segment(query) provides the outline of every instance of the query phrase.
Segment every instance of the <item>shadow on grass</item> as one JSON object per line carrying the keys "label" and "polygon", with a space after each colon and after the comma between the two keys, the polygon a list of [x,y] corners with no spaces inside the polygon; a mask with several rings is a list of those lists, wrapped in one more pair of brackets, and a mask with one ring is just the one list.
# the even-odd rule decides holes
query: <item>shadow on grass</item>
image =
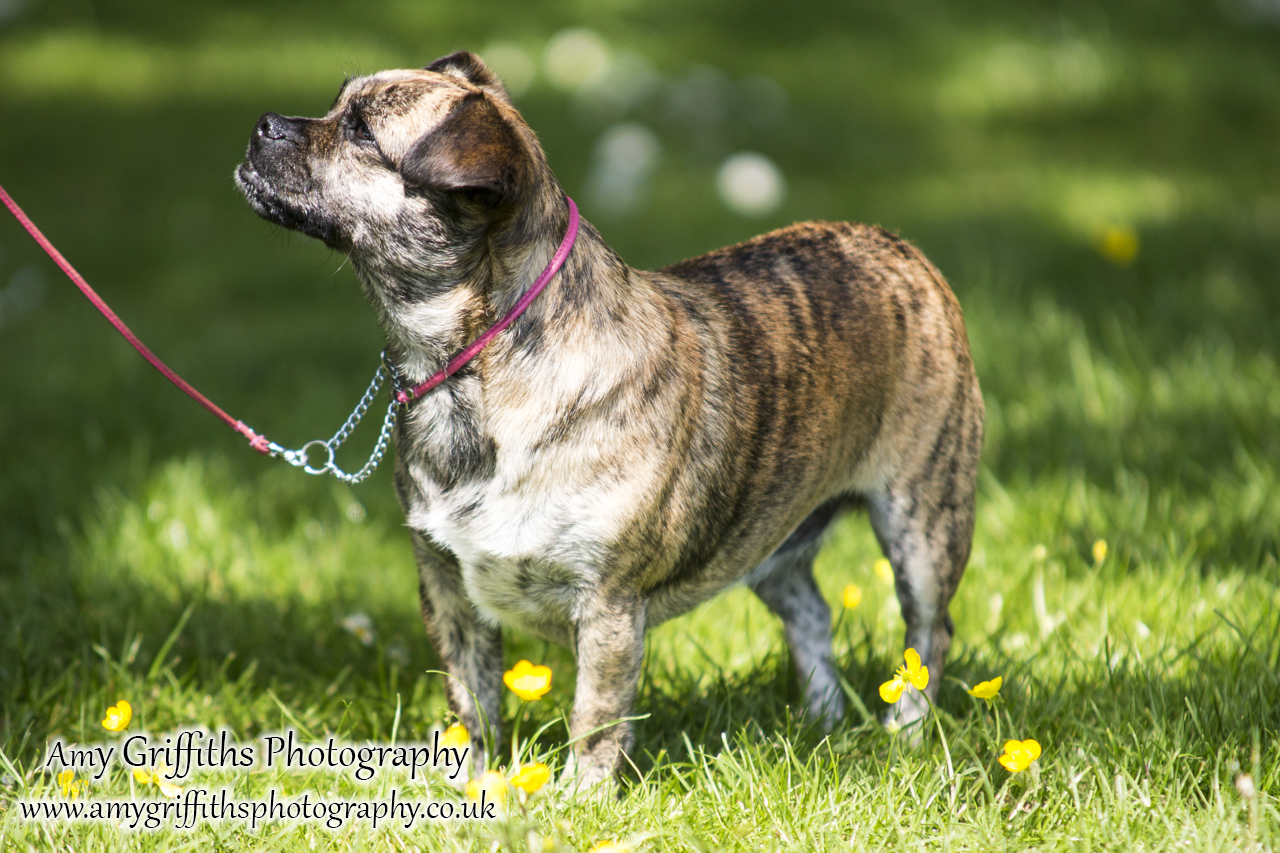
{"label": "shadow on grass", "polygon": [[[1004,738],[1037,738],[1050,753],[1105,765],[1138,779],[1173,772],[1173,765],[1190,761],[1205,795],[1222,767],[1234,761],[1235,773],[1249,766],[1260,736],[1264,749],[1258,761],[1272,770],[1266,786],[1280,784],[1280,747],[1273,738],[1280,725],[1280,615],[1274,614],[1252,625],[1239,625],[1225,614],[1210,633],[1184,646],[1163,645],[1143,655],[1108,645],[1094,655],[1084,655],[1072,640],[1052,641],[1030,658],[1002,654],[998,637],[979,646],[963,646],[951,659],[939,703],[953,758],[963,759],[965,742],[995,773],[1002,742],[997,742],[991,709],[965,692],[965,686],[1004,674],[999,704]],[[874,720],[868,723],[852,705],[827,740],[820,726],[798,715],[800,694],[784,649],[749,672],[707,671],[681,665],[643,682],[636,712],[648,716],[637,725],[631,782],[664,765],[689,766],[749,743],[776,752],[779,761],[806,760],[817,751],[839,766],[893,762],[897,756],[928,750],[940,760],[942,755],[933,725],[925,726],[925,746],[913,748],[904,737],[893,738]],[[873,652],[869,637],[840,654],[841,670],[866,709],[877,719],[886,709],[877,689],[902,661]]]}

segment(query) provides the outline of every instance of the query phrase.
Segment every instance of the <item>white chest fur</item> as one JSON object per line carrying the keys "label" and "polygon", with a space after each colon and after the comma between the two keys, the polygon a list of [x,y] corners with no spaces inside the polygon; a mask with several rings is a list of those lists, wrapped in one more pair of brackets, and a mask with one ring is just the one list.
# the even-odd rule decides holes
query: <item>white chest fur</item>
{"label": "white chest fur", "polygon": [[610,551],[637,510],[636,495],[646,491],[635,476],[587,476],[584,472],[602,468],[617,472],[613,466],[583,465],[583,447],[542,449],[498,443],[494,476],[442,488],[424,471],[410,466],[410,473],[418,482],[425,500],[409,512],[408,523],[450,550],[459,561],[467,594],[483,618],[493,623],[512,623],[548,638],[561,640],[578,619],[581,606],[594,589],[599,588],[601,567],[609,564]]}
{"label": "white chest fur", "polygon": [[[561,435],[557,428],[569,410],[591,414],[595,405],[613,396],[627,375],[623,358],[604,359],[587,348],[543,354],[536,363],[521,362],[503,354],[496,357],[501,364],[512,363],[511,378],[490,378],[491,385],[464,385],[475,419],[471,425],[493,441],[494,463],[491,474],[443,486],[424,467],[408,466],[424,500],[408,513],[408,523],[450,550],[460,563],[467,595],[483,617],[493,622],[513,622],[545,636],[575,624],[585,598],[600,587],[602,567],[615,564],[613,551],[637,517],[652,510],[662,469],[660,443],[640,424],[585,413],[573,418],[571,435]],[[443,451],[459,427],[444,399],[420,403],[421,434]]]}
{"label": "white chest fur", "polygon": [[411,525],[428,533],[433,540],[447,547],[459,560],[467,593],[483,617],[493,622],[514,622],[528,626],[549,622],[564,624],[574,622],[580,593],[598,580],[589,543],[600,538],[602,531],[585,522],[572,497],[522,489],[507,490],[496,478],[472,484],[460,484],[446,492],[430,481],[424,482],[427,503],[408,518]]}

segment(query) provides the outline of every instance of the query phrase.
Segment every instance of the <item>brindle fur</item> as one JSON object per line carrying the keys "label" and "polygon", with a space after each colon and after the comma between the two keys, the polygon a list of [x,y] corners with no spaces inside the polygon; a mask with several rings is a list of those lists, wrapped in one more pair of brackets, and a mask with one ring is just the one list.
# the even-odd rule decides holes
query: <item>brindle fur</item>
{"label": "brindle fur", "polygon": [[[912,246],[880,228],[844,223],[804,223],[652,273],[629,268],[585,221],[562,271],[524,314],[466,367],[398,418],[395,484],[414,539],[425,624],[448,672],[450,705],[476,737],[499,718],[503,623],[573,648],[579,665],[570,734],[584,737],[575,750],[576,772],[588,784],[611,776],[631,741],[628,724],[608,726],[632,712],[646,629],[682,613],[742,580],[781,618],[811,711],[830,723],[844,712],[830,651],[830,613],[811,575],[823,531],[844,507],[863,504],[894,571],[907,637],[931,669],[930,694],[938,689],[953,629],[947,609],[969,555],[984,410],[957,301],[940,275]],[[474,55],[462,51],[420,70],[390,71],[347,81],[326,117],[262,117],[236,181],[259,214],[347,253],[388,335],[390,350],[406,381],[421,382],[510,308],[549,260],[568,226],[567,203],[534,135],[512,106],[500,83]],[[903,724],[920,719],[928,708],[910,691],[896,711]]]}

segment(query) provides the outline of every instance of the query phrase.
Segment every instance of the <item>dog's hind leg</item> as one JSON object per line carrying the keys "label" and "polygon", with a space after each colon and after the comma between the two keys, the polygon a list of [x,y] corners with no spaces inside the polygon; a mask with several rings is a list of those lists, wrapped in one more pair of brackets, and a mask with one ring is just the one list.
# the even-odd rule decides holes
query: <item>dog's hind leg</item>
{"label": "dog's hind leg", "polygon": [[[955,627],[947,609],[966,567],[972,543],[978,456],[982,440],[982,399],[961,394],[952,402],[949,414],[913,465],[905,466],[887,487],[868,497],[869,518],[882,549],[893,568],[897,593],[905,626],[905,648],[914,648],[929,669],[928,699],[933,702],[942,683],[945,664]],[[906,726],[921,720],[929,710],[923,695],[910,687],[886,716],[886,722]]]}
{"label": "dog's hind leg", "polygon": [[461,573],[452,555],[434,546],[426,537],[415,531],[411,535],[418,565],[421,610],[428,634],[446,672],[446,696],[450,707],[471,735],[473,775],[485,767],[485,745],[496,753],[501,743],[499,715],[502,695],[503,650],[501,630],[482,621],[465,595]]}
{"label": "dog's hind leg", "polygon": [[834,506],[825,505],[814,512],[779,548],[747,576],[746,582],[771,611],[783,620],[784,632],[809,713],[828,730],[843,716],[844,702],[832,656],[830,610],[813,577],[812,563],[821,545],[821,534],[834,515]]}

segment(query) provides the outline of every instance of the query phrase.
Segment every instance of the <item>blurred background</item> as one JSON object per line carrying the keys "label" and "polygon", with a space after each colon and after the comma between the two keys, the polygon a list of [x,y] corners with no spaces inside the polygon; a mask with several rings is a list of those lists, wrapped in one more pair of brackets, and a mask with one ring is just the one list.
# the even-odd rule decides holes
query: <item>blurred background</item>
{"label": "blurred background", "polygon": [[[1046,543],[1068,576],[1105,534],[1114,560],[1192,576],[1220,570],[1274,581],[1280,524],[1280,144],[1280,2],[1269,0],[774,2],[759,0],[565,0],[561,2],[115,2],[111,0],[0,0],[0,181],[133,329],[175,369],[226,410],[289,447],[333,432],[354,405],[375,367],[383,340],[343,257],[256,218],[230,179],[261,113],[322,115],[345,76],[423,63],[462,47],[479,51],[501,75],[571,196],[630,264],[651,269],[803,219],[849,219],[881,224],[918,244],[950,280],[965,310],[989,414],[979,541],[971,574],[999,568],[1001,542]],[[96,648],[121,661],[154,652],[192,600],[201,609],[174,649],[210,672],[246,651],[288,686],[290,667],[322,674],[329,697],[376,640],[381,668],[430,666],[415,611],[413,568],[386,467],[369,483],[349,490],[264,459],[153,372],[106,324],[6,214],[0,221],[0,686],[10,732],[56,729],[75,711],[58,704],[67,667],[94,668]],[[1002,624],[992,589],[972,581],[970,622]],[[340,461],[351,467],[374,441],[370,423]],[[1012,530],[993,512],[1009,504],[1031,507]],[[853,547],[865,565],[876,556],[866,535]]]}

